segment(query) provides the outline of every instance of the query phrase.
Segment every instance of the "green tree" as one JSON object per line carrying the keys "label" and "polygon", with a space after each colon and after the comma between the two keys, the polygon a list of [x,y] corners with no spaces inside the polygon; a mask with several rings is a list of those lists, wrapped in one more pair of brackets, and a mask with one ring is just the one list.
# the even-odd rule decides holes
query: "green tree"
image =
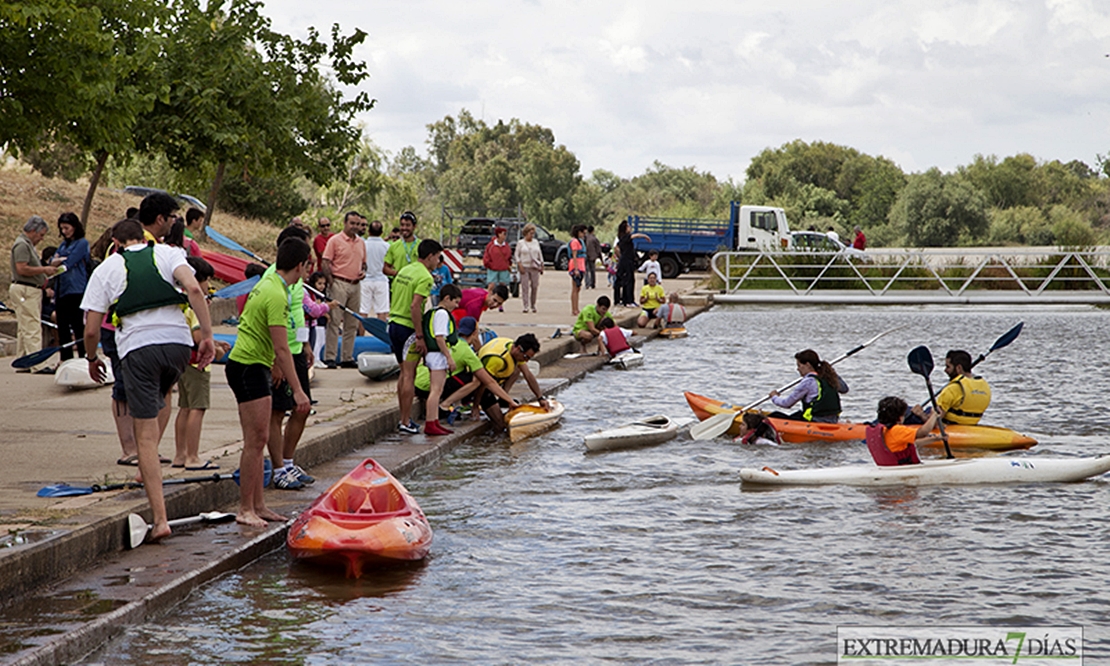
{"label": "green tree", "polygon": [[908,245],[916,247],[931,247],[965,245],[982,236],[988,229],[987,207],[984,196],[966,179],[957,175],[942,174],[939,169],[933,168],[921,174],[911,176],[906,186],[902,190],[890,213],[890,222],[904,237]]}

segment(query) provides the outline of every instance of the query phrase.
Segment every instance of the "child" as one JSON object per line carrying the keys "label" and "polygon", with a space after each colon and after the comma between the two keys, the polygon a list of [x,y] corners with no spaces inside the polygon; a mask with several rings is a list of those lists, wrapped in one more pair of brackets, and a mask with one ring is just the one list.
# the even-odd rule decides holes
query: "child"
{"label": "child", "polygon": [[656,319],[656,310],[667,300],[662,286],[658,284],[656,273],[650,272],[647,275],[647,283],[641,288],[640,301],[643,309],[637,320],[637,326],[640,328],[645,328],[650,320]]}
{"label": "child", "polygon": [[743,415],[740,425],[740,432],[736,439],[745,444],[756,444],[776,446],[781,445],[781,438],[775,429],[765,417],[756,412],[747,412]]}
{"label": "child", "polygon": [[[200,371],[195,364],[195,351],[178,382],[179,409],[175,422],[175,452],[172,467],[190,470],[218,470],[219,465],[211,461],[201,461],[199,457],[199,447],[202,425],[206,410],[210,407],[210,387],[211,365]],[[214,276],[214,268],[201,257],[189,256],[187,260],[194,273],[201,290],[207,293],[210,279]],[[184,314],[195,342],[200,343],[201,329],[200,323],[192,308],[186,308]],[[216,341],[216,359],[222,358],[231,348],[226,342]]]}
{"label": "child", "polygon": [[937,417],[935,413],[929,415],[924,424],[917,426],[902,425],[908,405],[901,398],[890,396],[879,400],[877,415],[877,424],[866,427],[865,435],[867,446],[876,464],[880,466],[891,466],[921,463],[916,450],[916,445],[941,441],[941,436],[930,433],[936,425]]}
{"label": "child", "polygon": [[658,260],[659,255],[658,251],[653,250],[649,252],[649,258],[640,266],[638,270],[645,273],[644,285],[648,285],[648,279],[653,274],[657,277],[657,282],[662,283],[662,275],[661,266]]}
{"label": "child", "polygon": [[611,306],[611,301],[607,296],[603,295],[598,297],[596,304],[585,306],[580,312],[572,331],[574,337],[581,345],[582,351],[586,352],[589,343],[599,337],[600,331],[597,325],[607,314]]}
{"label": "child", "polygon": [[431,306],[436,308],[440,299],[440,291],[443,285],[453,283],[452,273],[441,256],[440,262],[436,269],[431,271],[434,282],[430,295]]}
{"label": "child", "polygon": [[428,341],[428,350],[423,360],[430,373],[430,388],[426,406],[425,425],[424,431],[426,435],[444,435],[453,433],[439,424],[439,404],[448,374],[455,372],[456,367],[450,348],[458,339],[454,321],[450,313],[457,307],[461,298],[461,291],[455,284],[445,284],[440,288],[440,305],[424,314],[422,324],[424,339]]}
{"label": "child", "polygon": [[[329,301],[317,295],[306,289],[304,306],[306,314],[306,325],[309,329],[309,341],[315,368],[327,368],[326,364],[322,358],[324,345],[326,340],[326,329],[328,318],[328,311],[316,316],[310,316],[316,311],[309,303],[309,299],[316,305],[325,304],[331,307],[339,307],[335,301]],[[321,294],[327,294],[327,277],[322,271],[316,271],[308,278],[308,285]]]}
{"label": "child", "polygon": [[608,284],[611,288],[613,286],[616,278],[617,264],[613,257],[612,251],[603,263],[606,270]]}
{"label": "child", "polygon": [[617,326],[612,317],[606,316],[599,322],[600,333],[598,337],[600,349],[605,349],[611,359],[633,351],[629,341],[634,331]]}

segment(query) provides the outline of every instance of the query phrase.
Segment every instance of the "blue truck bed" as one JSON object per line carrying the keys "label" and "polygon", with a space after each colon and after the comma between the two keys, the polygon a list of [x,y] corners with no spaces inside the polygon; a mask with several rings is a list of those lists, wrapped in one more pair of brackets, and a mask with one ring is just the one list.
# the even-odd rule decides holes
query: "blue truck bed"
{"label": "blue truck bed", "polygon": [[734,236],[734,225],[728,219],[667,218],[643,216],[629,216],[629,221],[632,232],[647,234],[652,240],[635,239],[635,248],[641,252],[651,251],[702,254],[709,255],[722,250],[730,250],[735,247]]}

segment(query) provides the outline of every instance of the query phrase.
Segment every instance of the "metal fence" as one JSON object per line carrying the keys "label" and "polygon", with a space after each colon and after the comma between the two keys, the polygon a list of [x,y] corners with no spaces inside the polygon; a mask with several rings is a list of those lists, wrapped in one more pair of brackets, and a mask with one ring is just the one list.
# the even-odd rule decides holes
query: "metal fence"
{"label": "metal fence", "polygon": [[747,251],[718,253],[712,257],[711,269],[725,284],[725,293],[714,298],[720,302],[786,302],[858,304],[938,304],[955,303],[986,304],[1110,304],[1110,249],[1073,251],[1051,248],[1001,248],[989,249],[868,250],[862,257],[844,253],[804,251]]}

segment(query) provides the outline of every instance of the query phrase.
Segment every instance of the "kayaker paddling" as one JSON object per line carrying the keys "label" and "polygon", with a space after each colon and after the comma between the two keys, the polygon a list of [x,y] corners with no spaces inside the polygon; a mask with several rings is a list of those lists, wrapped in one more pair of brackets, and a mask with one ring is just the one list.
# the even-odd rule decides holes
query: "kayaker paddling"
{"label": "kayaker paddling", "polygon": [[[991,388],[985,379],[971,374],[972,361],[969,352],[962,350],[951,350],[946,353],[944,370],[949,379],[948,383],[935,398],[945,424],[962,425],[977,425],[991,402]],[[907,415],[906,424],[922,423],[928,414],[928,410],[917,404],[912,409],[912,415]]]}
{"label": "kayaker paddling", "polygon": [[904,400],[890,395],[880,400],[877,411],[877,424],[866,427],[866,443],[875,463],[880,466],[892,466],[921,463],[915,446],[934,443],[942,440],[940,436],[932,434],[932,429],[936,426],[937,414],[929,414],[924,423],[918,426],[904,424],[907,405]]}
{"label": "kayaker paddling", "polygon": [[783,397],[776,389],[770,392],[769,397],[776,406],[788,409],[800,401],[803,408],[791,414],[776,412],[770,416],[777,418],[832,423],[838,422],[841,409],[839,394],[848,392],[848,386],[838,375],[830,363],[821,359],[815,351],[808,349],[795,354],[796,364],[798,372],[803,378],[788,396]]}

